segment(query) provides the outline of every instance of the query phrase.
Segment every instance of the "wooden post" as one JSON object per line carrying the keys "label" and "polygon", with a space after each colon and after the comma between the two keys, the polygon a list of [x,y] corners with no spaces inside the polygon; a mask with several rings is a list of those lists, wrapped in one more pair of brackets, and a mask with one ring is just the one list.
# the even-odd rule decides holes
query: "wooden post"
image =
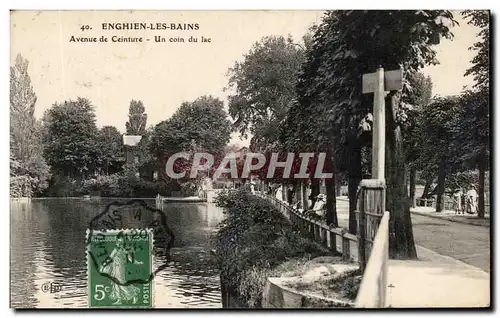
{"label": "wooden post", "polygon": [[346,232],[347,233],[346,229],[342,228],[341,234],[342,246],[342,258],[344,261],[348,261],[350,258],[350,248],[349,241],[345,236]]}
{"label": "wooden post", "polygon": [[307,179],[301,181],[301,200],[302,198],[301,204],[303,211],[307,210],[308,208],[307,188]]}
{"label": "wooden post", "polygon": [[385,100],[384,77],[384,73],[383,68],[379,68],[376,73],[377,75],[377,82],[374,94],[373,126],[372,151],[372,179],[384,179],[385,177],[384,170],[385,172]]}
{"label": "wooden post", "polygon": [[364,272],[370,256],[374,238],[380,222],[385,210],[385,180],[365,179],[360,182],[360,195],[357,202],[358,232],[358,261],[360,269]]}
{"label": "wooden post", "polygon": [[358,243],[358,261],[359,267],[362,273],[364,272],[367,262],[365,258],[366,254],[365,249],[365,240],[366,228],[365,211],[364,202],[365,204],[364,196],[364,192],[362,187],[361,190],[359,198],[360,200],[358,203],[359,205],[357,213],[358,219],[358,227],[357,231]]}
{"label": "wooden post", "polygon": [[385,99],[386,91],[399,90],[402,86],[402,69],[384,72],[383,68],[379,67],[375,73],[364,74],[362,80],[362,93],[374,93],[373,122],[372,159],[372,179],[385,179]]}

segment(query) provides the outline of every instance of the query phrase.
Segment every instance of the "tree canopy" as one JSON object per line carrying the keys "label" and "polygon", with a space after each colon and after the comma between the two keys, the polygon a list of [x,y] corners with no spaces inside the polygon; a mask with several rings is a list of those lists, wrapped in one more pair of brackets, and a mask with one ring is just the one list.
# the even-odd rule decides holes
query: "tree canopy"
{"label": "tree canopy", "polygon": [[131,100],[129,108],[129,116],[128,114],[129,119],[126,123],[126,133],[129,135],[142,135],[146,132],[147,116],[145,112],[145,108],[142,101]]}
{"label": "tree canopy", "polygon": [[235,121],[234,125],[242,135],[252,134],[252,148],[261,149],[272,146],[277,140],[279,123],[284,119],[289,108],[296,97],[294,88],[297,74],[303,60],[303,47],[299,44],[295,43],[291,37],[285,38],[281,36],[267,36],[256,42],[245,56],[243,61],[235,63],[228,71],[229,83],[226,89],[235,91],[229,96],[229,113]]}
{"label": "tree canopy", "polygon": [[10,148],[11,170],[11,194],[14,196],[31,196],[42,191],[48,186],[47,181],[50,176],[49,169],[42,155],[43,150],[41,125],[34,116],[35,105],[37,100],[36,95],[31,84],[31,80],[28,71],[29,62],[20,55],[17,55],[14,66],[10,66]]}
{"label": "tree canopy", "polygon": [[[387,207],[391,214],[391,229],[399,241],[391,241],[391,252],[401,257],[415,257],[409,210],[405,200],[403,133],[409,114],[411,76],[427,64],[437,64],[435,51],[432,46],[440,37],[451,38],[450,27],[456,23],[451,12],[443,10],[397,11],[389,10],[382,11],[348,10],[327,12],[314,32],[312,45],[307,52],[297,86],[298,101],[291,108],[282,131],[282,141],[289,149],[324,148],[333,150],[337,169],[344,167],[348,170],[349,178],[357,180],[350,189],[351,198],[361,177],[362,149],[370,142],[365,133],[360,135],[360,126],[371,112],[373,96],[362,94],[362,74],[371,73],[381,66],[386,70],[402,68],[405,80],[404,89],[387,97],[388,132],[387,145],[391,151],[387,152]],[[354,205],[356,200],[350,200],[350,205]],[[350,222],[353,228],[356,223]]]}
{"label": "tree canopy", "polygon": [[76,178],[84,178],[95,171],[98,165],[99,150],[97,146],[99,133],[95,121],[95,116],[94,107],[88,99],[78,97],[76,100],[69,100],[62,103],[55,103],[47,112],[46,118],[48,119],[45,139],[46,145],[44,156],[50,165],[64,175]]}

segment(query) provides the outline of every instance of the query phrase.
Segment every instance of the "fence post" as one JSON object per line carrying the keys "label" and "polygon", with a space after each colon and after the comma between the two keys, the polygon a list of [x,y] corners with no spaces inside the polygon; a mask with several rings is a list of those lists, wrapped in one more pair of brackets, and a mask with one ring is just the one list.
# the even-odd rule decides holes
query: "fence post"
{"label": "fence post", "polygon": [[371,252],[373,241],[381,219],[385,210],[385,190],[386,192],[385,180],[381,179],[365,179],[361,181],[359,193],[357,200],[358,210],[358,251],[359,249],[358,261],[360,269],[364,272]]}
{"label": "fence post", "polygon": [[344,261],[348,261],[350,258],[350,246],[349,241],[345,236],[346,232],[347,233],[346,229],[342,228],[341,232],[342,246],[342,258]]}
{"label": "fence post", "polygon": [[361,272],[364,272],[366,266],[366,262],[365,255],[366,257],[365,246],[365,237],[366,229],[365,212],[365,208],[364,203],[365,203],[363,186],[361,187],[359,192],[358,201],[360,198],[359,205],[359,210],[357,211],[358,221],[357,238],[358,236],[358,262]]}

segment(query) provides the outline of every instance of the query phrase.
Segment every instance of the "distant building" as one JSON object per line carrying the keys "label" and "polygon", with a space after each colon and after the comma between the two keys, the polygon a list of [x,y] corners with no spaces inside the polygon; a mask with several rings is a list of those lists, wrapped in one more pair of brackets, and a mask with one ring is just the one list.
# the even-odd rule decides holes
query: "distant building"
{"label": "distant building", "polygon": [[151,181],[155,181],[159,178],[157,168],[152,162],[147,162],[143,159],[146,155],[144,147],[140,147],[140,143],[144,141],[143,136],[137,135],[123,135],[123,144],[125,156],[125,165],[129,165],[136,166],[138,170],[135,172],[136,177]]}
{"label": "distant building", "polygon": [[140,155],[141,155],[139,149],[138,151],[138,146],[142,138],[142,136],[138,135],[123,135],[123,143],[125,155],[125,163],[126,165],[133,164],[137,164],[139,163]]}

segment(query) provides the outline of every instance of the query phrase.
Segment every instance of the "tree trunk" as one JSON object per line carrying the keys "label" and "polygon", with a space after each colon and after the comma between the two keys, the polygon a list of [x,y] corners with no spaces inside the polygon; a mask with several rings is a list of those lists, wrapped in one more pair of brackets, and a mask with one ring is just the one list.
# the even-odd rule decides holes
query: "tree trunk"
{"label": "tree trunk", "polygon": [[361,146],[358,144],[350,144],[350,149],[348,177],[348,186],[349,208],[349,233],[353,234],[357,234],[357,222],[356,215],[355,211],[357,207],[356,197],[359,184],[362,178],[362,160]]}
{"label": "tree trunk", "polygon": [[335,194],[336,196],[340,196],[341,195],[342,179],[341,174],[336,174],[335,179]]}
{"label": "tree trunk", "polygon": [[302,180],[300,184],[301,184],[301,208],[305,211],[308,207],[307,188],[307,179],[303,180]]}
{"label": "tree trunk", "polygon": [[326,221],[327,225],[331,225],[337,227],[338,227],[338,223],[336,207],[335,184],[335,175],[333,174],[332,178],[329,178],[325,180],[326,192]]}
{"label": "tree trunk", "polygon": [[294,188],[295,192],[294,193],[294,198],[293,203],[295,204],[299,203],[300,204],[302,200],[301,198],[302,192],[301,185],[301,181],[296,179],[292,182],[294,182]]}
{"label": "tree trunk", "polygon": [[286,202],[290,205],[294,204],[293,203],[293,195],[295,191],[296,190],[292,187],[290,190],[290,185],[289,183],[286,187],[286,191],[287,195],[286,197],[287,201]]}
{"label": "tree trunk", "polygon": [[288,190],[285,184],[283,183],[281,183],[282,193],[282,201],[287,202],[287,194]]}
{"label": "tree trunk", "polygon": [[429,196],[430,189],[432,185],[433,179],[434,181],[433,177],[429,177],[431,176],[427,177],[423,192],[421,198],[423,199],[427,199]]}
{"label": "tree trunk", "polygon": [[317,197],[320,193],[320,181],[317,179],[313,178],[312,180],[311,178],[311,195],[310,193],[311,206],[308,208],[311,209],[314,207],[316,200]]}
{"label": "tree trunk", "polygon": [[336,204],[336,186],[335,177],[334,160],[331,149],[327,149],[327,157],[326,172],[331,173],[333,177],[325,179],[326,195],[326,221],[327,225],[338,227],[338,222]]}
{"label": "tree trunk", "polygon": [[399,96],[395,95],[389,95],[386,105],[393,107],[387,107],[386,116],[386,181],[386,208],[390,213],[390,238],[389,242],[390,256],[397,259],[416,259],[417,257],[412,229],[412,225],[405,179],[405,167],[404,162],[405,158],[403,148],[403,141],[401,127],[395,122],[393,112],[399,105]]}
{"label": "tree trunk", "polygon": [[416,189],[416,167],[414,167],[413,164],[410,168],[409,179],[409,189],[410,203],[412,208],[415,208],[416,206],[416,195],[415,197]]}
{"label": "tree trunk", "polygon": [[485,164],[484,159],[481,159],[479,163],[479,177],[478,196],[479,194],[478,203],[478,218],[484,218],[485,216]]}
{"label": "tree trunk", "polygon": [[445,157],[441,157],[439,166],[438,179],[437,189],[436,208],[436,212],[442,212],[443,208],[444,208],[444,195],[445,189],[446,167],[446,159]]}

